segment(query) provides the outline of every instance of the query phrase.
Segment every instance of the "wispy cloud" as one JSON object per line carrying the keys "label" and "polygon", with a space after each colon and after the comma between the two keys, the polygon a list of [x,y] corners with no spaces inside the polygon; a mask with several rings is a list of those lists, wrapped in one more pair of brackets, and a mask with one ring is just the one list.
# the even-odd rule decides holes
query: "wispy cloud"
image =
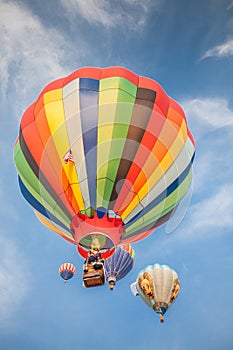
{"label": "wispy cloud", "polygon": [[233,184],[231,183],[221,185],[216,191],[213,195],[199,203],[193,204],[191,212],[189,218],[192,222],[191,229],[195,234],[201,231],[210,232],[213,234],[213,227],[216,234],[222,230],[233,229],[233,199],[232,195],[233,191]]}
{"label": "wispy cloud", "polygon": [[[9,321],[12,325],[12,318],[14,318],[15,314],[29,293],[29,286],[27,281],[29,280],[29,270],[27,266],[27,263],[23,254],[18,248],[17,243],[14,239],[17,235],[20,219],[19,208],[16,207],[17,199],[18,195],[14,191],[14,184],[12,181],[12,176],[8,174],[2,173],[0,181],[0,202],[2,205],[0,216],[1,225],[0,230],[0,316],[0,328],[5,327],[9,327]],[[7,166],[5,162],[2,169],[7,170]],[[12,193],[14,197],[12,201]]]}
{"label": "wispy cloud", "polygon": [[202,55],[201,60],[212,57],[217,57],[219,58],[232,56],[233,54],[233,39],[230,39],[224,43],[213,47],[208,50]]}
{"label": "wispy cloud", "polygon": [[[180,232],[183,232],[187,240],[190,240],[202,238],[204,233],[206,238],[209,232],[212,236],[217,235],[223,232],[229,231],[233,229],[233,199],[232,195],[233,191],[233,183],[227,183],[223,184],[216,188],[216,192],[209,195],[209,197],[202,199],[196,203],[191,205],[188,212],[188,218],[186,217],[181,229],[180,228]],[[183,238],[183,234],[181,234],[181,238]],[[187,229],[189,233],[187,236]]]}
{"label": "wispy cloud", "polygon": [[113,28],[119,26],[126,27],[131,30],[138,30],[136,29],[145,25],[147,16],[151,7],[158,6],[161,0],[151,1],[153,0],[138,1],[140,0],[121,0],[116,3],[116,1],[112,7],[112,3],[106,0],[88,0],[84,1],[80,0],[60,0],[61,3],[68,15],[73,20],[74,16],[78,15],[84,18],[89,24],[96,25],[101,25],[106,28]]}
{"label": "wispy cloud", "polygon": [[211,131],[227,126],[233,126],[233,112],[230,108],[227,101],[225,99],[207,98],[197,98],[188,100],[182,102],[182,106],[186,114],[189,124],[190,128],[194,134],[198,139]]}
{"label": "wispy cloud", "polygon": [[8,322],[14,314],[22,301],[27,295],[28,291],[29,291],[27,283],[26,272],[27,271],[26,264],[23,259],[15,244],[4,237],[4,233],[1,228],[0,237],[0,282],[1,280],[0,289],[0,327],[9,326]]}
{"label": "wispy cloud", "polygon": [[227,7],[228,8],[226,8],[228,12],[233,6],[233,1],[231,1]]}
{"label": "wispy cloud", "polygon": [[[165,256],[172,254],[175,247],[177,246],[186,245],[199,240],[208,239],[211,237],[222,236],[231,233],[233,229],[233,199],[232,195],[233,191],[233,183],[227,183],[216,188],[216,192],[193,204],[190,207],[187,214],[179,227],[173,232],[168,232],[175,236],[172,240],[170,236],[166,237],[165,233],[161,240],[160,238],[159,244],[151,244],[146,251],[140,257],[141,260],[156,256],[157,251]],[[156,238],[156,233],[151,234],[157,239]],[[137,246],[135,248],[137,252]],[[165,230],[164,226],[163,230]]]}
{"label": "wispy cloud", "polygon": [[0,1],[0,59],[0,72],[1,88],[2,94],[6,95],[10,88],[20,96],[25,96],[30,93],[33,89],[40,89],[42,85],[48,82],[52,79],[62,76],[66,73],[66,67],[63,62],[67,49],[68,53],[69,44],[64,36],[53,28],[49,28],[42,24],[39,18],[32,13],[29,9],[19,3],[8,1]]}

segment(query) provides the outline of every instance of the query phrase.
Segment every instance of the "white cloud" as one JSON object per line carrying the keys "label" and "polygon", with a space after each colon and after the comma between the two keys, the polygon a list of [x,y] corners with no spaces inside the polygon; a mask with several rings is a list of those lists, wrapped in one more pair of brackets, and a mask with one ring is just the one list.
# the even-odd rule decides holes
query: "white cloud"
{"label": "white cloud", "polygon": [[47,83],[52,79],[60,77],[66,74],[66,67],[63,66],[62,61],[68,48],[68,44],[65,37],[61,33],[42,24],[39,18],[31,13],[29,9],[17,3],[10,1],[0,1],[0,77],[2,94],[6,95],[10,89],[13,90],[22,98],[35,91],[38,93],[45,82]]}
{"label": "white cloud", "polygon": [[[233,183],[226,183],[216,187],[216,193],[210,193],[209,197],[205,195],[203,199],[201,199],[196,203],[191,205],[187,213],[183,213],[187,215],[185,216],[183,215],[184,222],[180,228],[178,228],[181,234],[181,239],[183,239],[185,234],[185,242],[190,240],[203,238],[210,234],[213,236],[216,235],[221,234],[222,231],[228,231],[233,229],[233,199],[232,195],[233,191]],[[205,182],[207,188],[208,182],[211,172],[209,172],[206,177],[202,176],[203,183]],[[196,190],[196,192],[199,191],[199,197],[201,197],[201,190],[200,186]],[[173,230],[169,231],[166,233],[173,233]]]}
{"label": "white cloud", "polygon": [[29,290],[26,282],[28,277],[26,272],[27,270],[26,265],[23,261],[22,257],[15,244],[4,237],[4,233],[1,228],[0,241],[0,278],[1,282],[0,287],[0,327],[6,326],[7,328],[8,322],[17,310],[20,304],[24,299],[27,295]]}
{"label": "white cloud", "polygon": [[[159,244],[152,244],[143,255],[142,259],[156,256],[158,249],[158,254],[163,254],[164,256],[171,255],[174,251],[174,247],[179,246],[179,248],[183,245],[190,245],[191,242],[213,238],[217,236],[222,236],[231,233],[233,229],[233,199],[232,195],[233,191],[233,183],[228,183],[216,188],[216,192],[201,200],[197,203],[191,205],[181,225],[176,230],[168,233],[174,234],[173,240],[168,234],[169,237],[164,236],[160,239]],[[156,233],[153,233],[154,236],[156,240]]]}
{"label": "white cloud", "polygon": [[228,12],[233,6],[233,1],[231,1],[227,7],[228,8],[226,8]]}
{"label": "white cloud", "polygon": [[151,6],[157,6],[160,2],[159,0],[155,1],[149,0],[142,1],[136,0],[125,0],[119,1],[113,5],[110,1],[104,0],[60,0],[61,3],[68,15],[71,16],[71,20],[73,20],[74,16],[80,15],[88,22],[95,25],[99,24],[107,28],[114,28],[118,26],[126,27],[131,30],[135,30],[145,24],[148,13]]}
{"label": "white cloud", "polygon": [[216,129],[221,128],[227,126],[233,126],[233,111],[229,107],[227,101],[224,99],[204,98],[206,99],[197,98],[195,99],[187,100],[182,102],[182,105],[188,120],[189,125],[192,132],[196,135],[198,139],[205,134]]}
{"label": "white cloud", "polygon": [[80,0],[61,0],[61,3],[68,14],[70,16],[80,15],[86,20],[90,23],[97,24],[101,24],[106,27],[114,27],[120,19],[120,15],[112,13],[110,17],[111,4],[105,0],[101,0],[97,2],[93,0],[88,0],[84,1]]}
{"label": "white cloud", "polygon": [[201,59],[205,59],[211,57],[220,57],[218,58],[224,57],[228,57],[233,55],[233,39],[230,39],[224,43],[216,46],[206,51],[201,58]]}
{"label": "white cloud", "polygon": [[193,233],[193,234],[198,235],[199,232],[202,236],[204,232],[213,235],[218,233],[223,230],[233,230],[233,199],[232,195],[233,191],[233,186],[232,182],[227,184],[224,184],[220,187],[216,188],[216,192],[213,195],[206,198],[202,201],[193,205],[189,213],[189,235]]}

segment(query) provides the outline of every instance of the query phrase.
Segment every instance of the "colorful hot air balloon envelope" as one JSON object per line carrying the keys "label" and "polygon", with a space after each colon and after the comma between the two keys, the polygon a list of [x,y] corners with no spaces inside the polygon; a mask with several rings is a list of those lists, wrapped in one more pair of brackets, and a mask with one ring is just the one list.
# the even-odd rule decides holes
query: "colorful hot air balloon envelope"
{"label": "colorful hot air balloon envelope", "polygon": [[19,176],[19,186],[24,197],[32,205],[39,220],[49,228],[69,241],[86,249],[91,248],[93,240],[98,238],[101,249],[110,249],[119,245],[131,243],[143,239],[161,225],[167,222],[190,187],[192,176],[192,166],[195,150],[194,140],[188,127],[185,115],[180,105],[167,95],[160,85],[154,80],[137,75],[122,67],[97,68],[89,67],[80,69],[66,77],[55,81],[46,86],[37,99],[25,112],[21,120],[19,136],[15,143],[14,158]]}
{"label": "colorful hot air balloon envelope", "polygon": [[138,277],[136,282],[131,285],[131,289],[134,295],[139,295],[144,303],[153,309],[156,313],[160,314],[160,321],[163,322],[164,318],[163,316],[168,309],[174,302],[177,297],[180,290],[180,284],[177,273],[172,269],[166,265],[155,264],[148,266],[139,273]]}
{"label": "colorful hot air balloon envelope", "polygon": [[121,247],[117,247],[114,253],[109,259],[105,260],[105,275],[106,279],[109,283],[110,289],[113,290],[115,285],[117,281],[125,277],[131,270],[133,268],[134,262],[135,253],[132,247],[128,244]]}
{"label": "colorful hot air balloon envelope", "polygon": [[60,266],[59,271],[60,276],[64,279],[64,282],[66,282],[73,277],[76,272],[76,270],[75,266],[71,263],[65,263]]}

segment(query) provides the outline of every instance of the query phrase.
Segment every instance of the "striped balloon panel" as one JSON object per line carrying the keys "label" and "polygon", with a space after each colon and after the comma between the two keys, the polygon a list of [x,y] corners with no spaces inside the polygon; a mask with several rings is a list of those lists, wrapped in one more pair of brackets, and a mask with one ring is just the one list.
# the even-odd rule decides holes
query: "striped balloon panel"
{"label": "striped balloon panel", "polygon": [[77,273],[76,272],[76,269],[74,265],[71,263],[65,263],[61,265],[59,269],[59,273],[63,272],[65,270],[69,271],[73,274]]}

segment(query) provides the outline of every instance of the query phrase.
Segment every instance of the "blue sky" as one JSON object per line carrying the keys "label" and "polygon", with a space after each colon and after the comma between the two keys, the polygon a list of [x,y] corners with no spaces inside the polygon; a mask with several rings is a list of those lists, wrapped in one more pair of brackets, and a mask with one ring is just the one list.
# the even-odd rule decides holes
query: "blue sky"
{"label": "blue sky", "polygon": [[[0,127],[0,154],[1,158],[0,193],[1,208],[0,243],[0,330],[1,348],[5,350],[17,350],[83,349],[104,350],[129,349],[192,350],[196,349],[229,350],[233,348],[233,277],[233,166],[233,0],[175,0],[121,0],[117,1],[97,0],[39,0],[6,1],[0,0],[0,104],[1,108]],[[140,75],[148,76],[159,82],[170,96],[177,100],[185,111],[190,128],[195,138],[197,150],[193,168],[194,178],[191,199],[186,215],[178,226],[173,222],[160,228],[145,240],[133,245],[136,252],[134,269],[117,286],[114,292],[110,292],[106,286],[93,289],[83,289],[81,281],[82,260],[76,252],[75,247],[48,230],[36,219],[32,210],[22,197],[18,188],[17,175],[13,161],[13,146],[18,133],[20,119],[27,106],[33,102],[46,84],[83,66],[104,66],[121,65]],[[156,314],[130,292],[129,284],[136,280],[139,271],[147,265],[158,262],[169,265],[178,273],[181,284],[181,291],[176,301],[166,315],[165,323],[161,325]],[[58,273],[59,266],[66,261],[74,262],[78,273],[69,283],[64,284]]]}

